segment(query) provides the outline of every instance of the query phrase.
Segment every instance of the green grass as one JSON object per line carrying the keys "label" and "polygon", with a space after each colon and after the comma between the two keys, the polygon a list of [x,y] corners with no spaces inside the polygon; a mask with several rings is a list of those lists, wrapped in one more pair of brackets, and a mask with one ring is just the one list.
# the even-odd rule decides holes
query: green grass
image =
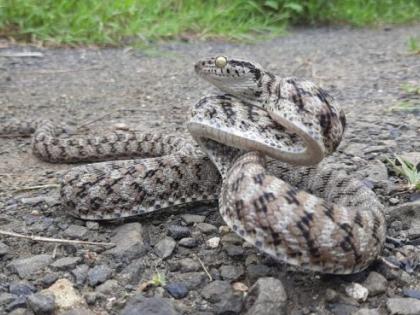
{"label": "green grass", "polygon": [[249,40],[262,35],[271,35],[280,33],[286,25],[317,24],[349,24],[359,26],[420,21],[420,0],[236,0],[64,0],[0,0],[0,35],[22,40],[33,41],[39,40],[51,44],[66,44],[75,45],[84,44],[117,45],[129,42],[146,42],[169,38],[196,37],[200,38],[219,37],[230,39]]}
{"label": "green grass", "polygon": [[386,161],[391,167],[394,172],[399,176],[403,177],[407,182],[407,188],[410,190],[420,190],[420,170],[412,163],[402,158],[402,157],[397,156],[394,160],[387,159]]}
{"label": "green grass", "polygon": [[408,48],[409,52],[413,53],[414,54],[420,54],[420,37],[410,37],[408,41]]}

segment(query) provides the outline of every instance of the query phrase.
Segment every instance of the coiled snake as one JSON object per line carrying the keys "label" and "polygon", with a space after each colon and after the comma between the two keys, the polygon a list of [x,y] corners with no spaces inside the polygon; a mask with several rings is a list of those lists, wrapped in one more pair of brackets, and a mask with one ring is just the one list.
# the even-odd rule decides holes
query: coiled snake
{"label": "coiled snake", "polygon": [[[58,137],[64,131],[47,120],[26,122],[4,121],[0,127],[0,134],[14,133],[33,134],[33,151],[38,157],[51,162],[71,162],[113,160],[74,167],[61,178],[60,202],[72,215],[89,220],[104,220],[132,216],[190,202],[219,199],[220,212],[225,222],[241,237],[269,255],[302,268],[327,273],[346,274],[363,270],[380,254],[385,238],[385,224],[382,206],[373,192],[360,181],[345,172],[341,165],[325,157],[334,151],[340,143],[345,126],[345,116],[331,97],[322,89],[308,81],[277,77],[253,62],[220,56],[201,60],[194,65],[196,73],[220,89],[224,94],[202,98],[193,108],[187,127],[197,144],[187,137],[149,133],[115,132],[93,137]],[[143,157],[133,160],[114,160],[133,156]]]}

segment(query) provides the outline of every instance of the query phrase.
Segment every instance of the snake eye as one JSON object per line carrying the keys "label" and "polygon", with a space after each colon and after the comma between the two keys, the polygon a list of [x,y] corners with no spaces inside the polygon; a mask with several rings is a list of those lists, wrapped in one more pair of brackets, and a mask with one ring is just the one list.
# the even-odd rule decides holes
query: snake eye
{"label": "snake eye", "polygon": [[227,62],[227,58],[223,56],[220,56],[215,59],[215,66],[219,68],[224,68],[222,67],[226,66]]}

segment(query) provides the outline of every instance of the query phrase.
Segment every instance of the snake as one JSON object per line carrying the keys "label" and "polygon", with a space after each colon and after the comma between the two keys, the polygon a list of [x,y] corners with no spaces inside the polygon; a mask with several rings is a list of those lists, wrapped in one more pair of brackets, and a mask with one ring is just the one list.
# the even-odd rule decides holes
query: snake
{"label": "snake", "polygon": [[332,274],[350,274],[365,270],[380,254],[384,245],[386,227],[383,206],[375,194],[365,183],[349,173],[346,163],[336,162],[333,155],[341,141],[346,127],[345,113],[328,92],[310,81],[291,77],[280,77],[266,70],[256,62],[223,56],[199,59],[194,66],[196,74],[223,92],[201,98],[191,109],[186,126],[189,133],[180,135],[124,130],[110,131],[101,135],[70,136],[64,126],[45,119],[23,121],[5,118],[0,119],[0,134],[32,135],[32,150],[39,159],[54,163],[70,163],[93,162],[74,166],[60,177],[59,203],[69,214],[84,220],[114,220],[203,201],[218,201],[220,214],[225,222],[237,235],[271,257],[304,270]]}

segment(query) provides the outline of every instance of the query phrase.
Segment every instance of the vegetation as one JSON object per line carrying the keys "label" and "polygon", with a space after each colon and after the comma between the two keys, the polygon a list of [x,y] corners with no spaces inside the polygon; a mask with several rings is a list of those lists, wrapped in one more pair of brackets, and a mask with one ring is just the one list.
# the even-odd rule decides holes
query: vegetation
{"label": "vegetation", "polygon": [[129,41],[144,42],[165,38],[196,37],[200,38],[215,37],[244,40],[253,38],[257,35],[277,34],[283,30],[286,25],[317,24],[349,24],[359,26],[420,21],[420,1],[416,0],[232,0],[120,0],[0,0],[0,36],[7,36],[22,40],[38,40],[52,44],[68,44],[72,45],[85,44],[116,45]]}
{"label": "vegetation", "polygon": [[420,164],[417,166],[410,162],[398,156],[393,160],[388,159],[386,160],[396,174],[397,175],[402,177],[406,179],[408,183],[408,189],[413,190],[420,190],[420,168]]}
{"label": "vegetation", "polygon": [[416,54],[420,54],[420,37],[410,37],[408,41],[408,48],[411,53]]}

